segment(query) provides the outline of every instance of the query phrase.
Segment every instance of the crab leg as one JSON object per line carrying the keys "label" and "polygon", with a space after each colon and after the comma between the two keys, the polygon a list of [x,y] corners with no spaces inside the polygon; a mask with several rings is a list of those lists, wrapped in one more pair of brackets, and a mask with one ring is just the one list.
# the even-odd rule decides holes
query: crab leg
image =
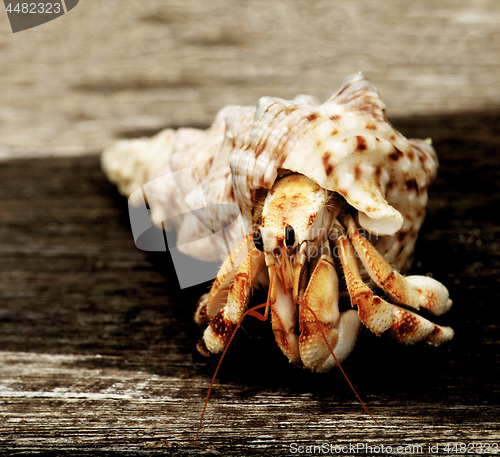
{"label": "crab leg", "polygon": [[[230,271],[226,272],[226,276],[222,275],[219,282],[215,284],[208,297],[206,307],[208,316],[210,317],[211,305],[211,297],[219,297],[220,300],[217,306],[219,310],[211,320],[204,333],[203,338],[198,344],[197,349],[203,355],[217,354],[223,351],[236,325],[245,311],[250,297],[250,290],[257,276],[261,271],[264,265],[264,255],[254,247],[253,247],[239,267],[235,274]],[[227,303],[224,305],[223,297],[227,296]],[[234,278],[228,290],[226,284],[230,282]],[[221,271],[225,268],[225,264],[222,265]]]}
{"label": "crab leg", "polygon": [[[327,243],[323,243],[322,251],[328,253],[321,256],[314,269],[303,297],[299,305],[299,318],[300,332],[299,343],[300,357],[305,367],[313,371],[322,372],[331,369],[336,363],[328,347],[318,326],[322,326],[323,332],[338,360],[342,361],[353,349],[359,329],[360,322],[357,314],[353,309],[339,314],[338,303],[338,279]],[[314,315],[309,309],[313,309]]]}
{"label": "crab leg", "polygon": [[374,282],[395,302],[417,309],[424,308],[435,315],[442,315],[450,309],[452,302],[449,298],[449,293],[445,286],[432,278],[423,276],[403,276],[392,268],[388,261],[377,251],[369,241],[360,234],[352,217],[348,216],[343,222],[347,225],[349,237],[363,265]]}
{"label": "crab leg", "polygon": [[347,235],[342,235],[337,238],[340,258],[343,268],[352,306],[357,305],[360,319],[371,331],[378,335],[390,329],[392,337],[401,342],[411,344],[424,340],[435,346],[449,340],[455,335],[450,327],[441,327],[410,311],[391,304],[377,296],[373,295],[372,291],[365,285],[361,278],[354,249]]}
{"label": "crab leg", "polygon": [[237,271],[237,268],[248,255],[248,251],[254,248],[251,234],[245,238],[223,263],[211,288],[210,292],[201,296],[197,304],[197,308],[194,319],[197,324],[208,324],[222,308],[226,302],[229,290]]}

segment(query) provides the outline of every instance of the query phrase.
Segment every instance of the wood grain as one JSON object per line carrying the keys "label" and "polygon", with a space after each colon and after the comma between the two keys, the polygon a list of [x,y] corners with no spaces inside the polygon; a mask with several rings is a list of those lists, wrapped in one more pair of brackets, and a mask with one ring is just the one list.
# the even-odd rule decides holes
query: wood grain
{"label": "wood grain", "polygon": [[[498,381],[500,373],[499,326],[493,316],[499,305],[500,225],[491,219],[492,208],[499,208],[500,171],[498,161],[500,114],[493,112],[473,112],[462,115],[406,117],[394,121],[406,136],[433,137],[441,162],[440,176],[430,191],[429,215],[418,243],[413,274],[431,274],[448,286],[455,306],[438,322],[456,328],[455,340],[438,348],[398,345],[383,335],[380,339],[365,331],[343,368],[378,421],[378,426],[366,415],[338,371],[318,376],[288,365],[274,342],[269,324],[248,319],[224,362],[207,409],[199,443],[194,438],[207,389],[217,361],[201,359],[193,349],[202,331],[191,321],[196,300],[208,285],[180,291],[168,253],[148,253],[136,249],[131,236],[126,202],[107,181],[100,170],[97,157],[28,159],[5,161],[0,168],[0,412],[0,454],[21,455],[49,450],[57,455],[263,455],[290,455],[296,445],[349,445],[419,446],[428,455],[428,446],[438,444],[443,455],[446,443],[500,443]],[[372,455],[363,448],[357,455]]]}
{"label": "wood grain", "polygon": [[208,126],[219,109],[228,104],[255,105],[259,98],[266,95],[289,98],[304,92],[325,99],[335,92],[347,75],[362,70],[380,90],[391,117],[466,112],[498,108],[500,104],[500,3],[496,0],[406,0],[388,0],[377,2],[366,0],[311,1],[305,0],[254,0],[243,2],[224,0],[151,0],[138,2],[119,0],[82,0],[71,12],[39,27],[12,34],[6,14],[0,14],[0,157],[98,153],[117,138],[150,134],[167,126]]}

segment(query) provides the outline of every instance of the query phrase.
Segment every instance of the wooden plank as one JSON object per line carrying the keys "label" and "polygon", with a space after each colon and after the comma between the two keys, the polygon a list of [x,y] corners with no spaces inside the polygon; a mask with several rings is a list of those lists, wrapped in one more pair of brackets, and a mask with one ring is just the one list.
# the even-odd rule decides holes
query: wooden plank
{"label": "wooden plank", "polygon": [[288,365],[274,342],[269,324],[248,319],[228,354],[210,400],[198,446],[193,440],[216,361],[202,359],[193,349],[202,331],[191,321],[196,301],[207,285],[180,291],[168,253],[147,253],[136,249],[131,237],[126,202],[104,178],[96,157],[13,160],[2,163],[0,170],[0,260],[0,450],[7,454],[52,451],[64,455],[86,455],[90,452],[111,455],[193,455],[201,453],[209,455],[291,455],[299,446],[327,445],[359,447],[358,455],[373,454],[365,446],[412,446],[422,446],[422,453],[429,454],[428,447],[438,445],[442,455],[447,443],[467,443],[476,452],[487,450],[485,443],[500,442],[498,415],[499,327],[493,317],[499,300],[500,226],[491,220],[491,210],[499,204],[498,127],[500,118],[495,114],[401,118],[394,123],[408,136],[433,136],[442,164],[438,180],[431,189],[429,214],[417,247],[413,274],[432,274],[449,287],[455,307],[438,322],[455,327],[456,339],[438,348],[399,346],[383,335],[380,339],[365,331],[343,368],[379,423],[375,425],[363,411],[339,371],[318,376]]}
{"label": "wooden plank", "polygon": [[362,70],[381,91],[391,116],[466,112],[500,107],[500,71],[500,3],[496,0],[471,1],[453,0],[387,0],[380,2],[365,0],[310,1],[302,0],[253,0],[244,2],[189,0],[126,2],[121,0],[91,1],[85,0],[65,16],[38,27],[12,35],[6,14],[0,15],[0,156],[97,153],[117,138],[149,134],[168,126],[208,126],[219,109],[228,104],[255,105],[261,96],[293,97],[299,93],[308,93],[326,100],[348,75]]}

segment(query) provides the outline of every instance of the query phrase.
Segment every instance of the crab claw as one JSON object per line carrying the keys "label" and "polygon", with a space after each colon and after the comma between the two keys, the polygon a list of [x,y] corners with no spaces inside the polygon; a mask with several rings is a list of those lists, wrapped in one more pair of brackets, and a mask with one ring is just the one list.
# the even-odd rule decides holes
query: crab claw
{"label": "crab claw", "polygon": [[322,255],[316,265],[310,279],[302,300],[299,304],[300,313],[299,322],[301,332],[299,340],[300,356],[304,366],[312,371],[321,372],[328,371],[337,364],[335,359],[339,362],[343,361],[352,350],[356,341],[361,322],[356,311],[350,310],[340,313],[338,306],[339,295],[338,288],[338,279],[329,250],[326,242],[323,247],[323,252],[327,251],[327,254]]}

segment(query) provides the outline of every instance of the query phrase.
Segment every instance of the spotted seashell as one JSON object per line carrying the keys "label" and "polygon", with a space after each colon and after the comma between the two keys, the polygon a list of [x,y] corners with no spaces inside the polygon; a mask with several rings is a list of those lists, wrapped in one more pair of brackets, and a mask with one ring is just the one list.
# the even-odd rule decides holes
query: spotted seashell
{"label": "spotted seashell", "polygon": [[[120,142],[105,151],[102,158],[103,168],[109,177],[126,196],[142,185],[160,176],[195,166],[199,182],[193,177],[183,177],[182,182],[172,181],[148,198],[155,220],[168,220],[168,212],[175,206],[185,217],[175,218],[171,227],[179,232],[178,246],[185,253],[201,260],[216,260],[221,249],[208,240],[204,249],[189,250],[190,241],[199,240],[206,231],[207,221],[193,215],[188,210],[201,207],[203,197],[206,204],[230,204],[240,207],[247,234],[252,230],[257,191],[271,188],[277,177],[288,172],[298,172],[315,181],[324,188],[339,193],[357,211],[359,224],[369,232],[377,236],[376,247],[399,270],[408,266],[420,226],[424,219],[428,186],[435,176],[438,164],[436,155],[429,141],[407,139],[391,126],[385,115],[385,107],[375,87],[359,73],[347,78],[340,89],[322,105],[312,97],[301,95],[290,101],[269,97],[262,97],[256,107],[227,106],[220,111],[211,127],[205,131],[194,129],[165,130],[152,138]],[[216,219],[228,226],[233,215],[226,212],[225,206],[217,206]],[[236,226],[231,235],[233,247],[244,234]]]}

